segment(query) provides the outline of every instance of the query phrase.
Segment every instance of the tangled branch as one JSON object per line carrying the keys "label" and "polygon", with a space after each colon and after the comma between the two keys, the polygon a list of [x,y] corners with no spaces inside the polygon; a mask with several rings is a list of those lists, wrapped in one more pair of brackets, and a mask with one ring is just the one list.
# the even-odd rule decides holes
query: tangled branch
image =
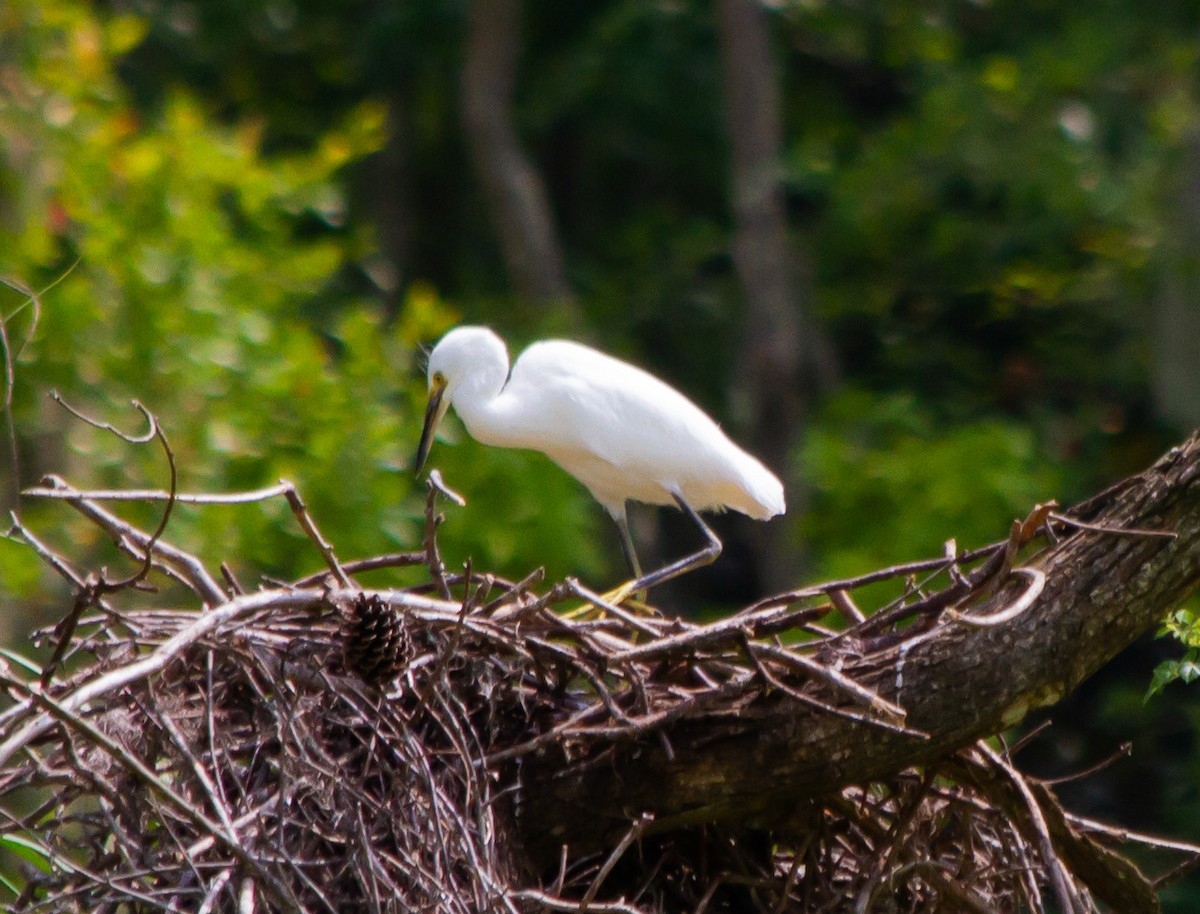
{"label": "tangled branch", "polygon": [[[340,562],[291,484],[234,496],[178,493],[170,491],[83,491],[51,476],[27,495],[62,500],[110,535],[140,571],[102,588],[14,518],[14,531],[76,589],[77,622],[69,638],[57,632],[65,672],[52,679],[9,658],[0,660],[0,841],[17,842],[42,865],[28,872],[13,910],[280,911],[589,911],[593,912],[883,910],[909,911],[1098,910],[1100,902],[1130,912],[1155,910],[1157,887],[1111,847],[1115,836],[1195,858],[1200,849],[1118,831],[1065,812],[1047,785],[1021,774],[1006,751],[980,741],[917,768],[800,803],[784,831],[631,813],[624,835],[600,851],[564,846],[553,869],[522,852],[521,808],[538,802],[522,779],[527,763],[553,758],[568,766],[603,766],[618,747],[655,746],[670,761],[672,729],[689,720],[735,719],[766,702],[788,700],[875,729],[926,740],[899,705],[845,672],[846,664],[931,636],[936,618],[993,626],[1028,612],[1045,580],[1040,571],[1022,567],[1022,554],[1079,522],[1041,505],[1002,542],[961,556],[951,542],[943,557],[780,594],[713,623],[689,623],[640,604],[614,605],[571,579],[543,589],[538,571],[521,581],[444,568],[437,546],[438,500],[454,496],[437,478],[429,486],[424,543],[414,552]],[[165,540],[166,522],[143,532],[104,506],[104,502],[161,501],[171,506],[235,503],[284,496],[326,567],[321,574],[245,594],[223,562],[224,586],[202,560]],[[424,564],[428,580],[404,590],[366,589],[354,577],[365,570]],[[183,586],[191,601],[148,608],[124,597],[155,575]],[[897,598],[869,613],[858,606],[854,594],[881,581],[897,582]],[[1026,586],[999,611],[980,615],[975,608],[1015,577]]]}

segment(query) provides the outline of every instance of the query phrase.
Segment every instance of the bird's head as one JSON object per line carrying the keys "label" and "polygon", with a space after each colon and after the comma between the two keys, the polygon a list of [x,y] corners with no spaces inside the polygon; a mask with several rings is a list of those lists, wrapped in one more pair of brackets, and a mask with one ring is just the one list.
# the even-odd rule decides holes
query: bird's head
{"label": "bird's head", "polygon": [[415,464],[415,472],[420,473],[428,457],[438,425],[458,393],[463,390],[476,389],[498,393],[508,374],[508,355],[504,342],[490,329],[477,326],[463,326],[451,330],[439,341],[430,354],[427,371],[429,398]]}

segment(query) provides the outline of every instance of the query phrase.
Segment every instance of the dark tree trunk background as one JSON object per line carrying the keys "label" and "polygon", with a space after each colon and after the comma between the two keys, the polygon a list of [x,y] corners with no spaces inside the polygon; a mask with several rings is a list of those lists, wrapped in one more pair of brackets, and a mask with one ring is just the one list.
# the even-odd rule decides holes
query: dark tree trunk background
{"label": "dark tree trunk background", "polygon": [[[1081,506],[1073,515],[1109,529],[1174,531],[1174,537],[1080,529],[1025,563],[1045,575],[1045,586],[1031,606],[1010,622],[988,627],[971,626],[944,614],[924,633],[846,663],[841,670],[907,710],[907,725],[930,734],[926,740],[830,715],[780,695],[777,700],[736,712],[694,716],[664,728],[664,743],[614,746],[602,763],[545,759],[529,763],[523,773],[527,795],[538,800],[522,808],[519,824],[534,858],[549,866],[564,843],[577,850],[615,841],[642,812],[654,814],[654,831],[710,822],[769,827],[785,826],[801,802],[938,757],[1020,722],[1029,711],[1057,702],[1149,628],[1200,583],[1200,429],[1151,468]],[[1026,586],[1024,577],[1012,580],[975,611],[982,615],[1011,603]]]}
{"label": "dark tree trunk background", "polygon": [[553,302],[574,311],[574,297],[567,279],[555,222],[543,181],[521,147],[514,122],[513,94],[520,43],[522,0],[471,0],[461,87],[461,102],[464,127],[475,168],[482,183],[511,284],[518,295],[532,302]]}
{"label": "dark tree trunk background", "polygon": [[[815,323],[807,318],[811,297],[805,253],[790,239],[781,180],[783,137],[780,87],[767,10],[755,0],[716,0],[725,95],[725,107],[730,146],[730,194],[734,223],[733,256],[745,295],[745,332],[739,356],[736,395],[752,449],[769,466],[785,474],[799,441],[808,391],[820,386],[832,386],[837,373],[832,350]],[[797,557],[783,527],[746,524],[740,524],[758,559],[761,583],[767,592],[780,590],[797,577]],[[795,485],[788,493],[792,513],[803,513],[806,494]]]}
{"label": "dark tree trunk background", "polygon": [[411,264],[413,225],[408,177],[408,155],[410,139],[408,120],[409,100],[405,91],[398,87],[392,90],[388,102],[388,122],[387,141],[371,164],[369,176],[372,186],[370,192],[364,195],[373,209],[380,253],[388,271],[386,275],[371,277],[379,288],[389,317],[399,314],[410,277],[407,275]]}
{"label": "dark tree trunk background", "polygon": [[1157,407],[1161,415],[1171,422],[1186,426],[1200,422],[1200,377],[1195,369],[1200,360],[1200,247],[1197,240],[1200,236],[1200,126],[1196,126],[1185,137],[1175,192],[1172,201],[1177,232],[1167,243],[1173,255],[1170,272],[1164,277],[1154,313],[1154,390]]}

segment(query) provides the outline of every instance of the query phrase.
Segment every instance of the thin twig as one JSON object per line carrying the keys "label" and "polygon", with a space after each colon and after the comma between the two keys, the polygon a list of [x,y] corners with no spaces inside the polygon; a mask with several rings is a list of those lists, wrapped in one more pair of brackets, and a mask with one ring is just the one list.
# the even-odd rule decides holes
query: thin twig
{"label": "thin twig", "polygon": [[633,843],[638,840],[654,820],[654,815],[644,812],[629,828],[600,868],[592,882],[580,901],[578,908],[579,914],[586,914],[592,902],[595,898],[601,886],[613,868]]}
{"label": "thin twig", "polygon": [[1178,538],[1178,532],[1143,528],[1117,527],[1086,522],[1069,516],[1051,512],[1048,516],[1052,520],[1073,527],[1086,530],[1114,535],[1122,535],[1142,537],[1155,537],[1171,539]]}
{"label": "thin twig", "polygon": [[443,598],[448,600],[452,597],[445,573],[445,567],[440,555],[437,539],[437,531],[444,519],[444,515],[436,512],[436,497],[442,495],[462,507],[466,503],[462,496],[445,486],[438,469],[430,470],[427,483],[428,491],[425,508],[426,530],[423,544],[426,558],[426,563],[432,578]]}
{"label": "thin twig", "polygon": [[[161,671],[183,651],[203,638],[244,617],[269,607],[280,608],[310,606],[321,601],[322,593],[310,591],[279,592],[268,591],[234,599],[222,606],[199,617],[149,654],[136,661],[115,669],[83,684],[73,691],[57,699],[56,708],[73,714],[89,702],[124,686]],[[9,736],[0,746],[0,769],[6,764],[12,755],[49,730],[54,724],[54,717],[47,712],[35,716]]]}
{"label": "thin twig", "polygon": [[[77,489],[67,486],[50,486],[40,485],[24,489],[22,495],[51,499],[84,499],[92,501],[119,501],[150,502],[172,500],[170,491],[155,489]],[[291,483],[281,482],[273,486],[251,491],[232,493],[177,493],[173,500],[179,504],[212,505],[236,505],[254,503],[286,495]]]}
{"label": "thin twig", "polygon": [[324,558],[337,583],[343,587],[353,587],[352,582],[339,562],[330,543],[322,535],[294,485],[285,480],[281,480],[280,485],[286,487],[283,494],[302,528]]}
{"label": "thin twig", "polygon": [[[160,561],[165,572],[172,573],[209,605],[219,605],[225,601],[226,596],[220,585],[209,573],[198,558],[160,539],[154,545],[155,558]],[[91,501],[81,498],[71,498],[67,501],[74,509],[106,530],[123,550],[140,562],[144,561],[151,536]],[[71,488],[58,476],[46,476],[42,484],[52,488]]]}
{"label": "thin twig", "polygon": [[1024,575],[1030,579],[1030,583],[1020,597],[1012,602],[1004,609],[991,614],[981,616],[964,613],[951,608],[946,611],[946,617],[968,625],[980,627],[996,626],[1009,622],[1021,615],[1032,606],[1044,589],[1046,579],[1044,573],[1035,568],[1014,568],[1011,573]]}

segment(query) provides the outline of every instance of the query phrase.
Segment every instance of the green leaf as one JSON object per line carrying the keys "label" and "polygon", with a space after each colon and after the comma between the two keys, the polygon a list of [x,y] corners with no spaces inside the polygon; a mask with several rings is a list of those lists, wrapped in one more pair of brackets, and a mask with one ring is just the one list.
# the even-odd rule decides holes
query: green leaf
{"label": "green leaf", "polygon": [[1154,671],[1151,681],[1143,700],[1147,702],[1161,691],[1169,684],[1179,679],[1179,661],[1164,661],[1158,665]]}
{"label": "green leaf", "polygon": [[33,865],[43,872],[50,872],[56,860],[60,862],[60,858],[48,851],[42,843],[18,834],[0,835],[0,848],[6,849]]}

